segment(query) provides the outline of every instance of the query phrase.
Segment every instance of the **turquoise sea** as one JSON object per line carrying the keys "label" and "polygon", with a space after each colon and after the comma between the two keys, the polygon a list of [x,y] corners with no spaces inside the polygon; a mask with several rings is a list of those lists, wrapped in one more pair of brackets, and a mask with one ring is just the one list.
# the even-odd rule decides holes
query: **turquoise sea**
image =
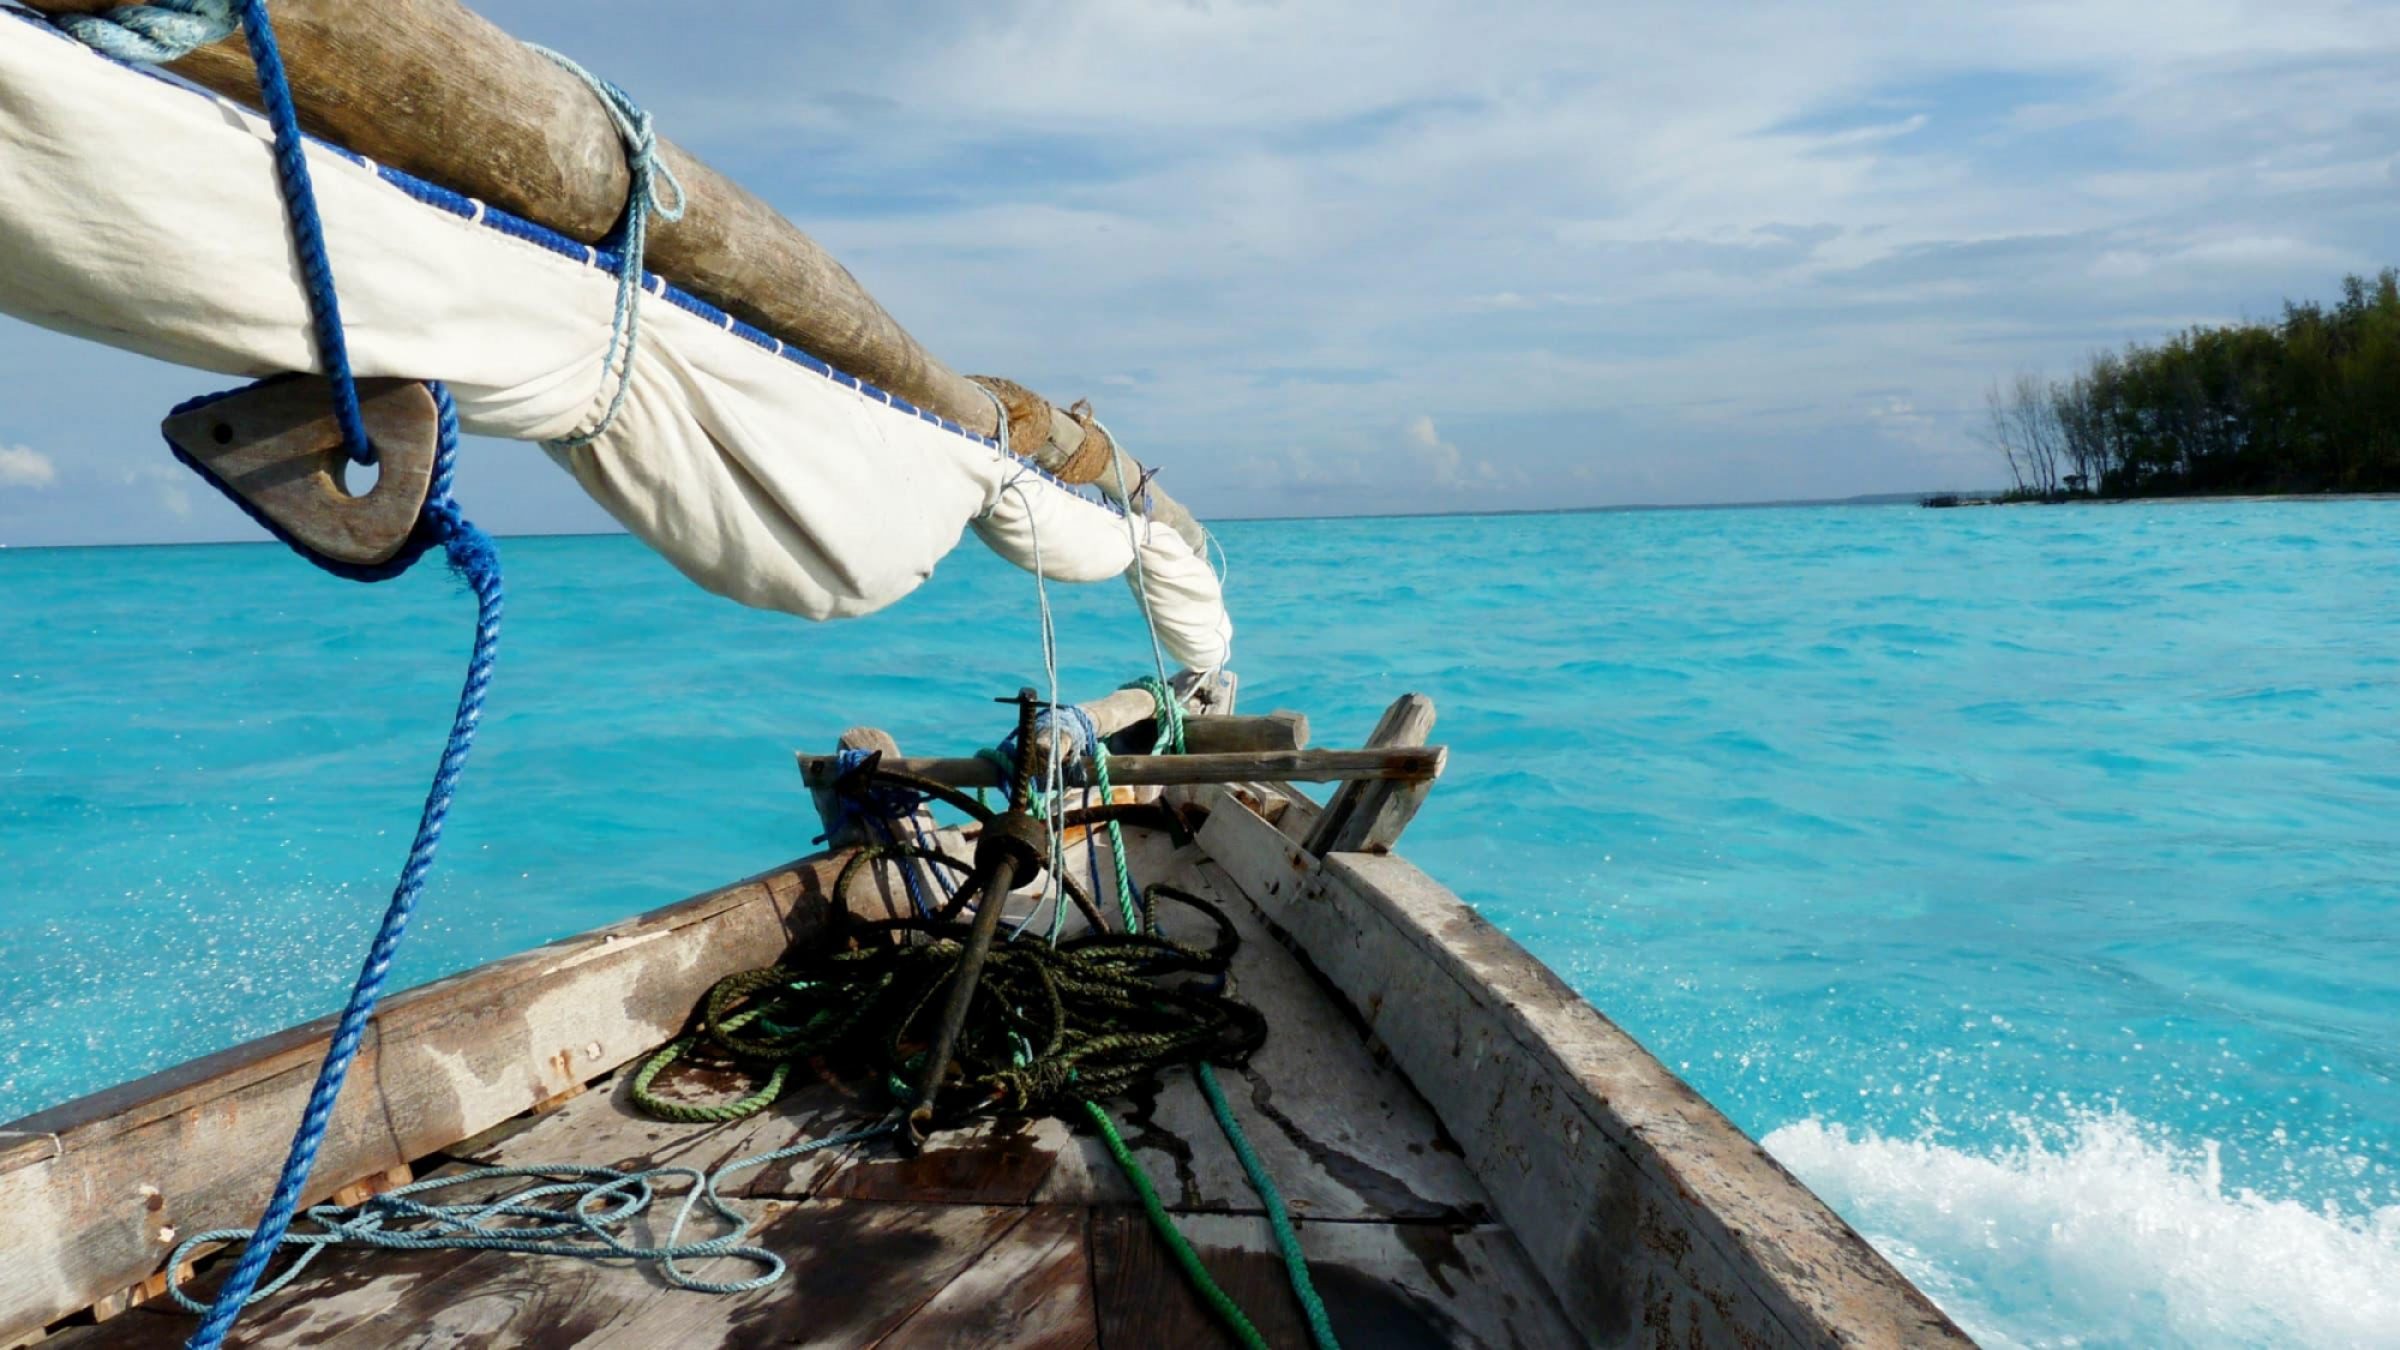
{"label": "turquoise sea", "polygon": [[[1404,850],[1563,973],[1806,1179],[1990,1345],[2400,1345],[2400,501],[1969,510],[1818,508],[1226,524],[1245,704],[1308,710],[1320,744],[1355,744],[1388,698],[1410,688],[1436,697],[1453,768]],[[386,894],[441,739],[468,642],[470,603],[435,567],[377,588],[339,583],[266,546],[0,552],[0,1120],[333,1008]],[[1038,673],[1032,582],[968,544],[916,598],[881,616],[824,627],[741,610],[697,591],[625,538],[505,540],[511,597],[497,692],[434,885],[401,964],[417,980],[670,900],[807,851],[816,828],[789,755],[870,719],[921,751],[968,748],[1003,729],[990,701]],[[1143,672],[1148,655],[1124,589],[1057,587],[1068,690],[1093,692]]]}

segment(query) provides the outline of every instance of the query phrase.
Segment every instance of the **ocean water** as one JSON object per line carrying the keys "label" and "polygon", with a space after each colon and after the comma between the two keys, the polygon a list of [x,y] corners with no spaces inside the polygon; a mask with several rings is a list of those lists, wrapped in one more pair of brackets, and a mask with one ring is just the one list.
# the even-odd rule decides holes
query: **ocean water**
{"label": "ocean water", "polygon": [[[1404,849],[1576,984],[1809,1182],[1990,1345],[2400,1345],[2400,502],[2163,504],[2018,510],[1796,509],[1226,524],[1246,705],[1307,709],[1321,745],[1356,743],[1397,692],[1433,694],[1454,765]],[[441,739],[468,640],[470,603],[435,567],[378,588],[329,581],[271,546],[0,552],[0,1120],[331,1009],[383,901]],[[789,755],[870,719],[916,750],[964,749],[1002,730],[992,698],[1038,675],[1031,581],[968,546],[912,601],[870,619],[818,626],[744,611],[700,593],[627,539],[505,540],[511,598],[498,687],[434,886],[400,964],[418,980],[666,901],[805,852],[816,829]],[[1094,691],[1141,673],[1148,657],[1127,594],[1117,587],[1056,588],[1069,690]]]}

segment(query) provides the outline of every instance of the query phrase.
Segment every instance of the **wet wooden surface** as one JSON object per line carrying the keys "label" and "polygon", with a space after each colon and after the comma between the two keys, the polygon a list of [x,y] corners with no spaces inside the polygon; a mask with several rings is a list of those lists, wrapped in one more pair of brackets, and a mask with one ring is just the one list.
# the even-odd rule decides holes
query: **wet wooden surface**
{"label": "wet wooden surface", "polygon": [[[943,1136],[914,1159],[882,1140],[834,1148],[734,1175],[721,1190],[758,1223],[754,1240],[790,1262],[790,1276],[758,1292],[716,1297],[672,1288],[646,1268],[500,1253],[335,1253],[248,1315],[235,1343],[262,1346],[592,1345],[1211,1346],[1231,1344],[1193,1296],[1098,1140],[1060,1120],[993,1121]],[[1296,1215],[1314,1279],[1346,1344],[1536,1346],[1581,1344],[1421,1097],[1367,1046],[1357,1025],[1214,865],[1148,831],[1127,830],[1138,877],[1170,879],[1226,907],[1246,939],[1235,965],[1236,991],[1262,1008],[1274,1032],[1247,1070],[1220,1072],[1238,1118]],[[1274,1344],[1305,1344],[1305,1327],[1258,1202],[1188,1072],[1174,1071],[1153,1091],[1107,1105],[1205,1263]],[[420,1168],[552,1162],[708,1167],[866,1123],[877,1108],[838,1084],[808,1083],[755,1119],[709,1128],[658,1123],[630,1111],[622,1072],[543,1115],[515,1119],[420,1162]],[[157,1302],[46,1342],[61,1347],[172,1345],[193,1321]],[[734,1072],[700,1070],[679,1084],[693,1098],[739,1094]],[[728,1262],[706,1267],[704,1278],[744,1279],[754,1268]]]}

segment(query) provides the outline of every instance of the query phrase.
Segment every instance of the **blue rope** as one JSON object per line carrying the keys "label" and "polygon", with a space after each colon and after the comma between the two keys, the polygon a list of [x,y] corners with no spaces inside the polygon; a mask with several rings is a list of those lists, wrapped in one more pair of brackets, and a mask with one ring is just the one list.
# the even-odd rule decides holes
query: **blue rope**
{"label": "blue rope", "polygon": [[[527,45],[579,79],[600,99],[624,144],[630,184],[624,213],[616,240],[618,289],[609,345],[603,361],[604,376],[614,371],[620,351],[625,357],[625,372],[617,378],[610,402],[599,421],[591,429],[549,442],[553,447],[576,448],[594,442],[612,426],[629,394],[632,364],[639,340],[640,304],[650,217],[670,222],[682,220],[687,201],[680,181],[659,157],[652,117],[619,86],[593,73],[563,54],[534,44]],[[672,205],[661,192],[662,188],[672,190]]]}
{"label": "blue rope", "polygon": [[[445,748],[438,762],[405,864],[331,1039],[270,1200],[237,1263],[187,1344],[194,1350],[216,1350],[250,1300],[273,1254],[284,1241],[324,1140],[346,1076],[387,980],[411,915],[424,889],[474,739],[494,671],[504,594],[500,560],[493,541],[465,517],[452,497],[459,433],[455,406],[446,388],[432,384],[438,415],[437,447],[427,499],[408,540],[392,560],[373,566],[343,565],[309,551],[220,479],[170,444],[170,449],[280,539],[327,572],[353,580],[381,581],[400,574],[437,544],[477,598],[477,620],[471,655]],[[229,34],[236,19],[246,35],[274,143],[279,188],[309,305],[319,359],[332,388],[346,449],[353,459],[368,464],[375,458],[360,415],[335,286],[296,112],[264,0],[167,0],[160,4],[61,19],[66,31],[106,55],[130,61],[165,62]],[[179,413],[228,396],[219,393],[184,404]]]}
{"label": "blue rope", "polygon": [[[816,843],[829,842],[852,822],[859,824],[872,841],[889,846],[898,844],[897,822],[914,817],[926,799],[920,794],[888,786],[871,786],[861,793],[838,792],[834,794],[836,815],[826,834],[818,836]],[[925,895],[916,858],[897,859],[912,904],[921,917],[930,919],[936,914]],[[872,751],[841,747],[835,757],[837,777],[849,775],[865,763]],[[931,868],[947,899],[956,893],[941,868]],[[920,825],[914,833],[920,847],[932,847]]]}
{"label": "blue rope", "polygon": [[[426,508],[412,541],[417,553],[436,542],[477,598],[477,619],[472,651],[449,736],[430,785],[412,845],[381,922],[335,1030],[271,1198],[245,1250],[199,1328],[186,1344],[193,1350],[215,1350],[252,1294],[296,1213],[348,1071],[387,979],[410,917],[422,893],[479,724],[495,665],[504,598],[500,560],[494,541],[464,517],[450,495],[459,438],[455,410],[446,388],[434,385],[441,430]],[[304,552],[331,573],[377,581],[404,569],[414,555],[406,551],[393,562],[371,570],[332,565]]]}
{"label": "blue rope", "polygon": [[290,233],[311,314],[313,334],[320,365],[332,386],[336,418],[348,456],[358,464],[373,464],[376,456],[363,423],[321,217],[316,204],[303,136],[265,0],[164,0],[157,4],[126,6],[95,15],[60,15],[56,21],[68,33],[108,57],[151,65],[176,60],[200,46],[229,36],[237,24],[244,33],[259,81],[261,106],[272,131],[275,166]]}
{"label": "blue rope", "polygon": [[[715,1294],[741,1293],[764,1287],[783,1277],[787,1263],[772,1251],[744,1242],[749,1223],[723,1200],[717,1188],[733,1173],[890,1133],[897,1122],[886,1122],[741,1158],[708,1171],[678,1165],[631,1171],[588,1165],[487,1167],[421,1180],[369,1198],[357,1206],[316,1205],[306,1215],[318,1231],[280,1233],[276,1245],[300,1249],[293,1263],[249,1297],[252,1303],[270,1296],[298,1278],[318,1256],[337,1245],[389,1250],[494,1250],[525,1254],[660,1262],[664,1279],[680,1288]],[[678,1176],[691,1182],[662,1242],[646,1246],[626,1242],[620,1233],[656,1199],[656,1183]],[[541,1182],[487,1202],[430,1205],[416,1198],[432,1190],[517,1176]],[[722,1282],[699,1279],[683,1270],[678,1262],[727,1257],[756,1263],[762,1272],[748,1279]],[[197,1233],[181,1242],[169,1258],[169,1272],[179,1270],[198,1247],[242,1240],[263,1251],[252,1230],[233,1228]],[[684,1242],[681,1235],[696,1209],[703,1205],[732,1229],[714,1238]],[[205,1311],[170,1275],[169,1294],[189,1311]]]}

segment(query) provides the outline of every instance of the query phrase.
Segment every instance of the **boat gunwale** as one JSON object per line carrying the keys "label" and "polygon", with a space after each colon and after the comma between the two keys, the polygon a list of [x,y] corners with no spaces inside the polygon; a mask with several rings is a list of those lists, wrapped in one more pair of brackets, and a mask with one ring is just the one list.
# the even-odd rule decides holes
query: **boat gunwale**
{"label": "boat gunwale", "polygon": [[[370,1048],[397,1032],[482,1003],[498,992],[571,968],[592,957],[706,923],[733,909],[774,898],[776,882],[790,877],[807,893],[806,873],[819,872],[818,885],[829,885],[832,854],[820,852],[628,918],[506,955],[402,990],[383,1000],[370,1024],[366,1042]],[[314,1067],[321,1059],[338,1017],[329,1015],[256,1037],[0,1124],[0,1134],[55,1139],[62,1154],[73,1144],[112,1138],[258,1084],[298,1067]],[[0,1175],[10,1170],[4,1154],[0,1154]],[[584,1082],[607,1070],[582,1075]]]}
{"label": "boat gunwale", "polygon": [[[1713,1343],[1713,1331],[1821,1345],[1972,1346],[1970,1338],[1852,1227],[1696,1090],[1543,963],[1440,883],[1395,854],[1309,853],[1232,794],[1221,794],[1200,842],[1260,909],[1433,1108],[1560,1302],[1592,1335],[1621,1313],[1644,1344],[1677,1339],[1676,1322]],[[1600,1176],[1579,1187],[1538,1184],[1540,1168],[1486,1138],[1512,1107],[1504,1090],[1462,1094],[1444,1090],[1454,1084],[1484,1085],[1484,1062],[1441,1072],[1479,1031],[1507,1038],[1502,1053],[1476,1059],[1513,1061],[1531,1072],[1528,1095],[1556,1097],[1572,1113],[1546,1144],[1562,1160],[1580,1144],[1573,1121],[1616,1152],[1637,1191],[1632,1216],[1605,1213],[1611,1198]],[[1377,925],[1422,969],[1443,977],[1467,999],[1448,1046],[1395,1029],[1388,1013],[1407,978],[1366,950]],[[1690,1237],[1703,1241],[1772,1326],[1742,1322],[1724,1290],[1690,1267]],[[1620,1288],[1617,1308],[1593,1296],[1617,1271],[1612,1260],[1645,1250],[1651,1260],[1645,1289]],[[1641,1206],[1670,1208],[1664,1218],[1690,1236],[1680,1245]],[[1684,1299],[1657,1286],[1661,1274],[1685,1280]],[[1359,952],[1345,963],[1342,940],[1354,940]]]}

